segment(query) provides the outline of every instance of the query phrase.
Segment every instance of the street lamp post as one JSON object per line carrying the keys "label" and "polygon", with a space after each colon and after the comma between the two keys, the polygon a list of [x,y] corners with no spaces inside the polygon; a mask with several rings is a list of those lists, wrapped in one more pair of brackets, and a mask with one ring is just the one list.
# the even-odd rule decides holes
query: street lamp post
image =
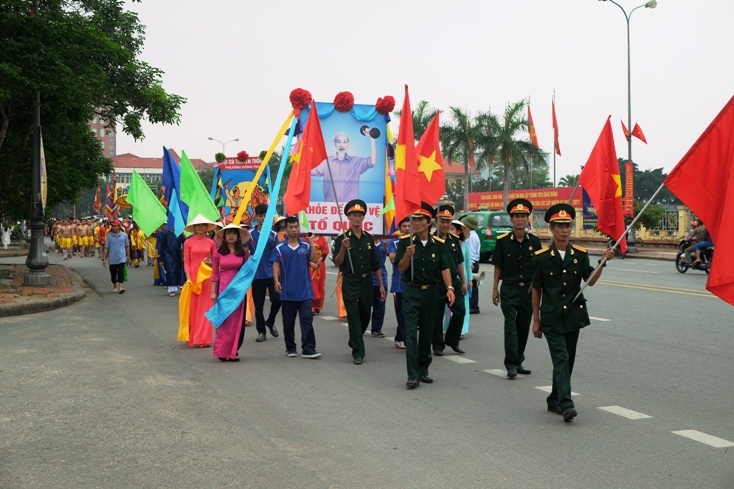
{"label": "street lamp post", "polygon": [[223,142],[217,139],[208,136],[208,140],[219,142],[222,146],[222,153],[226,155],[225,149],[227,144],[231,142],[238,142],[239,140],[238,138]]}
{"label": "street lamp post", "polygon": [[[643,7],[652,9],[657,6],[657,0],[650,0],[644,4],[638,6],[632,9],[628,14],[622,6],[614,0],[599,0],[602,1],[609,1],[619,7],[625,16],[627,32],[627,71],[628,93],[628,129],[626,137],[628,148],[628,161],[632,162],[632,135],[631,100],[631,59],[630,36],[630,18],[634,11]],[[633,228],[628,237],[628,250],[633,252],[637,251],[635,246],[636,242]]]}

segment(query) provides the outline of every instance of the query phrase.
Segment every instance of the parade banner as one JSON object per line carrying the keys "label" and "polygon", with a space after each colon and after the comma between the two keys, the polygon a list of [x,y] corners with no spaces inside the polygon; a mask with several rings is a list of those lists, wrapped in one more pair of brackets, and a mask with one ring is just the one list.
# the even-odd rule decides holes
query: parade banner
{"label": "parade banner", "polygon": [[[573,191],[573,187],[559,187],[555,188],[511,190],[508,199],[523,198],[527,199],[532,203],[535,210],[547,209],[553,205],[559,203],[568,203]],[[500,191],[484,192],[477,192],[469,193],[469,210],[477,210],[481,207],[487,210],[505,210],[503,205],[504,193],[501,189]],[[578,189],[574,195],[571,205],[576,209],[582,208],[582,189]]]}
{"label": "parade banner", "polygon": [[[367,205],[367,212],[362,226],[366,231],[377,234],[383,234],[384,220],[380,214],[384,206],[385,193],[387,132],[387,115],[378,112],[374,105],[354,105],[347,111],[339,111],[333,103],[317,102],[317,110],[321,123],[328,158],[311,170],[311,198],[306,213],[310,228],[314,232],[320,234],[337,234],[350,225],[343,213],[344,206],[351,200],[358,198],[364,200]],[[310,111],[307,107],[301,110],[301,127],[305,127]]]}
{"label": "parade banner", "polygon": [[[223,213],[225,224],[232,222],[248,187],[252,181],[261,163],[260,157],[248,157],[244,158],[232,157],[219,164],[224,202]],[[268,204],[269,200],[266,184],[266,176],[264,172],[252,193],[248,206],[241,219],[241,224],[247,227],[254,225],[254,208],[260,204]]]}
{"label": "parade banner", "polygon": [[625,189],[623,203],[623,212],[625,217],[634,218],[634,163],[628,160],[625,164]]}

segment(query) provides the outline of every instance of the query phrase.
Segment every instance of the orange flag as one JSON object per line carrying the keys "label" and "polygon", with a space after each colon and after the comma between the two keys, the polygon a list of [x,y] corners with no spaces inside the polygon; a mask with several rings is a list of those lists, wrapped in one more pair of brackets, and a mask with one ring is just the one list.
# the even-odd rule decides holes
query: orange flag
{"label": "orange flag", "polygon": [[706,288],[711,292],[730,304],[734,305],[734,218],[734,96],[725,106],[688,152],[668,175],[664,184],[692,210],[704,223],[716,247]]}
{"label": "orange flag", "polygon": [[[531,141],[531,142],[535,148],[539,148],[539,144],[538,142],[536,130],[533,120],[530,107],[528,103],[528,129]],[[554,119],[555,122],[555,116]],[[554,126],[555,128],[555,123]]]}
{"label": "orange flag", "polygon": [[405,85],[405,96],[401,114],[395,159],[396,176],[395,199],[396,214],[395,221],[399,222],[404,218],[409,216],[413,211],[421,206],[420,177],[419,177],[412,116],[407,85]]}
{"label": "orange flag", "polygon": [[561,152],[559,142],[559,132],[555,109],[555,103],[553,99],[552,104],[552,122],[554,133],[554,143],[555,151],[558,156],[561,156]]}
{"label": "orange flag", "polygon": [[445,193],[445,182],[440,149],[439,128],[439,112],[437,111],[434,117],[415,148],[418,160],[418,166],[420,193],[421,195],[420,200],[430,204],[435,205]]}
{"label": "orange flag", "polygon": [[638,138],[639,139],[646,144],[647,144],[646,138],[645,137],[640,127],[636,122],[633,128],[631,135]]}
{"label": "orange flag", "polygon": [[[579,179],[580,184],[589,196],[596,209],[598,218],[597,228],[612,237],[616,242],[625,232],[622,203],[622,195],[621,180],[614,142],[611,124],[609,116],[599,138],[596,143],[588,160],[582,170]],[[626,254],[626,238],[621,241],[619,246],[622,252]]]}
{"label": "orange flag", "polygon": [[289,215],[294,215],[306,209],[310,203],[311,185],[311,170],[327,158],[327,152],[325,146],[318,114],[315,102],[312,102],[310,111],[297,153],[293,157],[293,165],[284,197],[284,202],[286,210]]}

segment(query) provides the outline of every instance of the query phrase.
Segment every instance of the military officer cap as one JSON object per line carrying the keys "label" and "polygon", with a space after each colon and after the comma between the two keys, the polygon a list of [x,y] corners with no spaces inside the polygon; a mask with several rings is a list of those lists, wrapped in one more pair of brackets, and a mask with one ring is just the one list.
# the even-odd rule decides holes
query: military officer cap
{"label": "military officer cap", "polygon": [[425,202],[421,202],[421,207],[412,212],[412,217],[427,217],[430,219],[436,218],[436,210],[429,204]]}
{"label": "military officer cap", "polygon": [[509,202],[507,206],[507,211],[510,215],[515,214],[531,214],[533,207],[530,201],[526,199],[521,198],[517,198]]}
{"label": "military officer cap", "polygon": [[360,212],[366,214],[367,207],[365,202],[360,199],[355,199],[348,202],[345,208],[345,214],[348,215],[352,212]]}
{"label": "military officer cap", "polygon": [[440,218],[453,220],[454,216],[454,210],[453,206],[446,204],[440,205],[437,209],[437,216]]}
{"label": "military officer cap", "polygon": [[558,223],[571,222],[575,217],[575,210],[571,205],[563,203],[559,203],[552,206],[548,209],[545,215],[545,220],[547,223],[558,222]]}

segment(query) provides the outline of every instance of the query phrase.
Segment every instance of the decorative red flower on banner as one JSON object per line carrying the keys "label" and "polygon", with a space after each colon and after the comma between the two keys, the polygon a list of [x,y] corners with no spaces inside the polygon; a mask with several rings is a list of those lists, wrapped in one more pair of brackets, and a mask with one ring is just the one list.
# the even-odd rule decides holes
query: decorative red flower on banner
{"label": "decorative red flower on banner", "polygon": [[310,92],[301,88],[297,88],[292,90],[290,94],[290,101],[293,108],[298,111],[307,107],[312,100],[312,96]]}
{"label": "decorative red flower on banner", "polygon": [[242,162],[246,162],[249,157],[249,154],[245,151],[243,150],[238,153],[237,156],[238,161]]}
{"label": "decorative red flower on banner", "polygon": [[339,92],[335,97],[334,101],[334,105],[337,110],[341,112],[347,112],[351,110],[354,105],[354,99],[353,95],[349,92]]}
{"label": "decorative red flower on banner", "polygon": [[380,113],[386,115],[393,111],[395,104],[395,99],[391,96],[387,95],[383,98],[381,97],[377,99],[375,106],[376,110]]}

